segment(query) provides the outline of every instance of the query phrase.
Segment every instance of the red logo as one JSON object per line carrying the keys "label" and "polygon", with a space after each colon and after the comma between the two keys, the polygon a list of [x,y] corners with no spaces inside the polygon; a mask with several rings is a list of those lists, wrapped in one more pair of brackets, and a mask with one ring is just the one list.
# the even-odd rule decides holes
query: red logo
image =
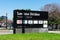
{"label": "red logo", "polygon": [[22,24],[22,20],[17,20],[17,24]]}

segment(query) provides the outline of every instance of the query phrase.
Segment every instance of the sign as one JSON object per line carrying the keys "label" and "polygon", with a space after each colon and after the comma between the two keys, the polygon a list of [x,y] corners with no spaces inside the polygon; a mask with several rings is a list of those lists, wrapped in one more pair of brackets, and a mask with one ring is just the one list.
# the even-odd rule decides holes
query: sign
{"label": "sign", "polygon": [[[45,25],[45,24],[47,24],[48,21],[47,20],[48,20],[48,12],[45,12],[45,11],[31,11],[31,10],[14,10],[14,24],[15,24],[16,28],[21,28],[23,25],[25,28],[40,28],[43,27],[45,25],[45,27],[47,27],[47,25]],[[43,24],[44,24],[44,25]]]}
{"label": "sign", "polygon": [[14,28],[41,28],[49,26],[48,25],[48,12],[44,11],[38,11],[26,10],[14,10],[14,12],[13,17],[14,15],[13,20],[13,24]]}

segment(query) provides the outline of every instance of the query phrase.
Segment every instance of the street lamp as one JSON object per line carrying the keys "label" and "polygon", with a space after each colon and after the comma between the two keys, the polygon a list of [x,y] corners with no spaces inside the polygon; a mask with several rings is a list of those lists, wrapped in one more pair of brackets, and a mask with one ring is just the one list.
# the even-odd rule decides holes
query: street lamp
{"label": "street lamp", "polygon": [[6,30],[7,28],[7,12],[6,14]]}

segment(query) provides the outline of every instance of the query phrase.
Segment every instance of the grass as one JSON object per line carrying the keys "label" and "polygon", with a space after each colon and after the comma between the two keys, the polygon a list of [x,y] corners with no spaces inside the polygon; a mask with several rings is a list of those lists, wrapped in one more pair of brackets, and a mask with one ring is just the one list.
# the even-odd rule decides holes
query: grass
{"label": "grass", "polygon": [[60,34],[48,33],[32,33],[28,34],[30,33],[26,33],[24,34],[12,34],[4,35],[0,35],[0,40],[60,40]]}

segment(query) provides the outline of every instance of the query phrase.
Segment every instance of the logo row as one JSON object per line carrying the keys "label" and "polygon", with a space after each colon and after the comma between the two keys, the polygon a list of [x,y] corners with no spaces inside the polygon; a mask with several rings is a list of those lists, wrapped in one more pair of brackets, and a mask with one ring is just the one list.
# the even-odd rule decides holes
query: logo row
{"label": "logo row", "polygon": [[17,20],[17,24],[23,24],[21,23],[26,24],[48,24],[48,21],[46,20],[22,20],[24,21],[21,20]]}

